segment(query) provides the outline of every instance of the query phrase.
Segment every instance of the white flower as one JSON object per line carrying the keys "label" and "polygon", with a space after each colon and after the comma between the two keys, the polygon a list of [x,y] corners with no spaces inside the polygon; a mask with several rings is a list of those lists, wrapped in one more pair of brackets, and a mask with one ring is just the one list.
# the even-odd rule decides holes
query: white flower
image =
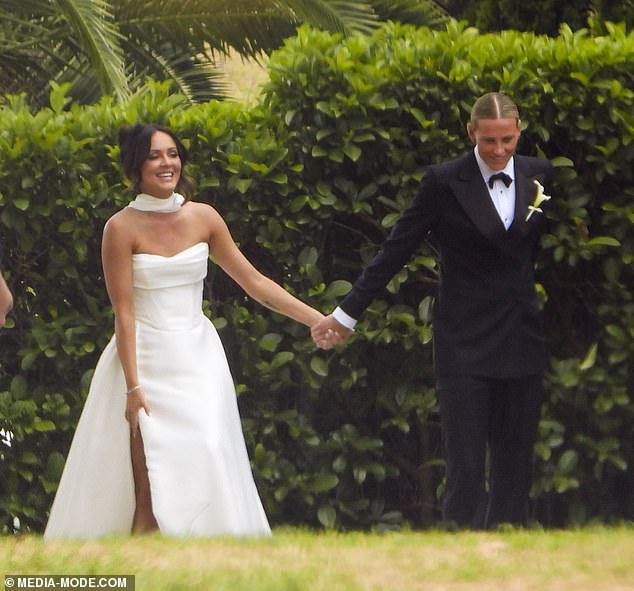
{"label": "white flower", "polygon": [[544,187],[535,179],[533,179],[533,183],[537,186],[536,192],[536,196],[533,204],[528,207],[528,212],[525,219],[527,221],[529,220],[533,213],[538,212],[543,213],[543,210],[539,207],[543,202],[551,199],[551,196],[544,194]]}

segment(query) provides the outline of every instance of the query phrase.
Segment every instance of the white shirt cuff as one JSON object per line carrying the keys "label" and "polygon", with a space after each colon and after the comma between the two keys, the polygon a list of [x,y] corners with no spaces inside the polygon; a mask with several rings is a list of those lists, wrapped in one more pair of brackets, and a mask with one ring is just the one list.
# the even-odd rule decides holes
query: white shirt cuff
{"label": "white shirt cuff", "polygon": [[332,314],[334,319],[345,327],[350,330],[354,330],[357,323],[357,319],[355,319],[350,316],[339,307],[336,307]]}

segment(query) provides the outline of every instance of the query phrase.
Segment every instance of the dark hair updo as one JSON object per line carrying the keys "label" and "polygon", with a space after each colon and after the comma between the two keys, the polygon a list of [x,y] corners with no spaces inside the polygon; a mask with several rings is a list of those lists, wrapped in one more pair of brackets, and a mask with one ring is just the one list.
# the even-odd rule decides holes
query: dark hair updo
{"label": "dark hair updo", "polygon": [[166,127],[156,124],[139,124],[120,127],[118,135],[118,142],[120,149],[120,158],[125,174],[133,183],[132,190],[136,193],[142,192],[140,187],[142,166],[149,154],[151,147],[151,139],[155,132],[161,132],[168,135],[174,140],[181,163],[181,174],[175,190],[184,196],[187,201],[192,198],[195,188],[193,181],[185,173],[185,169],[188,158],[188,153],[186,148],[174,133]]}

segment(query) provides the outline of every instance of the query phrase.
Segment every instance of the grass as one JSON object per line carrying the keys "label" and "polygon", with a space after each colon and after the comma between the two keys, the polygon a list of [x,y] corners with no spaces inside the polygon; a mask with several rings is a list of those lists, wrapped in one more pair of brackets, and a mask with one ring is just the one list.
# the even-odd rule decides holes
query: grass
{"label": "grass", "polygon": [[482,591],[619,591],[634,590],[634,527],[554,531],[504,531],[492,533],[407,532],[384,534],[346,533],[319,533],[290,529],[277,529],[271,539],[230,539],[176,540],[159,536],[114,538],[98,542],[44,542],[37,536],[0,537],[0,585],[4,575],[29,574],[50,575],[54,574],[75,575],[134,574],[137,591],[197,590],[204,591]]}

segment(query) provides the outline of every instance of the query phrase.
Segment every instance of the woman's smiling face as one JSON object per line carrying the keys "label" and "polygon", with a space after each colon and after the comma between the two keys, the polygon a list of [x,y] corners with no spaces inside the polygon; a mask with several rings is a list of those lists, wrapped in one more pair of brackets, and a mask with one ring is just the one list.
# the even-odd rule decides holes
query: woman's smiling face
{"label": "woman's smiling face", "polygon": [[172,137],[164,132],[156,131],[151,138],[150,150],[141,168],[141,177],[140,188],[145,193],[160,198],[170,197],[175,190],[180,178],[181,170],[181,161],[176,144]]}

